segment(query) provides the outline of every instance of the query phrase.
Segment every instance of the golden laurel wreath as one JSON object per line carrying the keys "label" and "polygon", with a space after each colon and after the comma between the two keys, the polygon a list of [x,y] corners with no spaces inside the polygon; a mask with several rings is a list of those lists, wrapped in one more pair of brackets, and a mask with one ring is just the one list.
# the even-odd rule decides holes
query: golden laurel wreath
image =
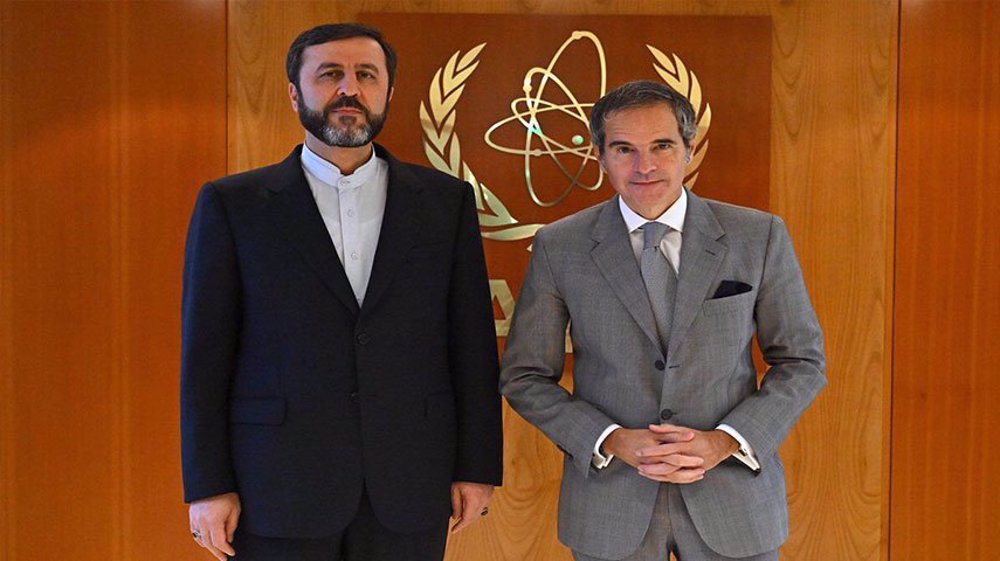
{"label": "golden laurel wreath", "polygon": [[[483,237],[500,241],[514,241],[532,237],[545,224],[520,224],[503,203],[486,185],[478,180],[470,167],[461,157],[460,141],[455,131],[457,112],[456,106],[464,90],[465,84],[477,68],[479,54],[487,43],[481,43],[465,53],[456,50],[444,66],[436,71],[429,88],[429,112],[423,100],[419,109],[426,156],[434,168],[470,183],[473,188]],[[711,107],[707,102],[702,109],[702,91],[697,77],[676,54],[668,55],[650,45],[646,45],[655,59],[654,68],[666,84],[688,98],[694,108],[698,129],[693,145],[692,159],[687,166],[685,184],[692,188],[698,177],[698,171],[708,148],[707,133],[711,124]]]}

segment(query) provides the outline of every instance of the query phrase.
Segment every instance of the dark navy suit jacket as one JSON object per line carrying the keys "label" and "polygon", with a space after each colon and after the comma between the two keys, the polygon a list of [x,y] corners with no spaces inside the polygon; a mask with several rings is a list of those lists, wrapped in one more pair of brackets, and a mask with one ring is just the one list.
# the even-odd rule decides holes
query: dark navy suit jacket
{"label": "dark navy suit jacket", "polygon": [[255,534],[273,537],[305,538],[329,536],[343,529],[354,516],[363,488],[367,491],[378,519],[396,531],[420,530],[450,514],[450,484],[456,480],[500,484],[502,469],[501,405],[497,389],[498,366],[491,298],[472,190],[468,184],[434,170],[400,162],[378,145],[377,154],[389,162],[389,185],[383,222],[366,297],[360,309],[300,166],[301,146],[279,164],[209,182],[201,190],[189,229],[184,276],[181,394],[182,449],[185,501],[238,491],[243,507],[240,525]]}

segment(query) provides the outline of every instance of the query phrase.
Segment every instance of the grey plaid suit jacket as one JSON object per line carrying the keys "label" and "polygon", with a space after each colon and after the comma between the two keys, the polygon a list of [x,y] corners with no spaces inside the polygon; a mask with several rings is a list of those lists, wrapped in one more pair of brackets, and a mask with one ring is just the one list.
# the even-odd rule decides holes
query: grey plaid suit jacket
{"label": "grey plaid suit jacket", "polygon": [[[631,429],[660,422],[661,409],[674,411],[671,423],[709,431],[722,422],[733,427],[751,444],[763,468],[759,476],[732,457],[708,472],[702,481],[682,486],[682,496],[701,538],[715,551],[729,557],[750,556],[777,549],[789,535],[785,479],[777,449],[802,413],[826,384],[823,339],[787,229],[777,216],[698,197],[689,193],[673,322],[667,357],[663,356],[650,306],[616,197],[545,227],[535,237],[531,261],[516,308],[502,366],[501,390],[515,410],[545,433],[566,454],[559,509],[559,538],[571,549],[603,559],[621,559],[639,546],[651,518],[659,483],[640,477],[634,468],[617,459],[601,471],[591,467],[593,446],[607,426],[614,422]],[[558,384],[563,372],[565,330],[569,323],[574,355],[574,389],[572,394]],[[769,368],[759,388],[751,352],[755,332]],[[749,292],[713,299],[722,281],[740,281],[750,286]]]}

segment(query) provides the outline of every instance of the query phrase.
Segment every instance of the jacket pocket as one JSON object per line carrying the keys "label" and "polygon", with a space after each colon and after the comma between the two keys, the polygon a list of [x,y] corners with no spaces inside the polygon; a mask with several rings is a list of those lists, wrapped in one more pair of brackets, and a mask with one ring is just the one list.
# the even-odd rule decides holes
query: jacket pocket
{"label": "jacket pocket", "polygon": [[702,306],[702,310],[705,315],[715,315],[738,310],[751,310],[755,304],[756,292],[745,292],[740,294],[716,299],[712,299],[704,301]]}
{"label": "jacket pocket", "polygon": [[279,425],[283,423],[286,412],[286,402],[284,398],[276,397],[263,397],[259,398],[233,398],[230,410],[230,421],[234,423],[269,425]]}

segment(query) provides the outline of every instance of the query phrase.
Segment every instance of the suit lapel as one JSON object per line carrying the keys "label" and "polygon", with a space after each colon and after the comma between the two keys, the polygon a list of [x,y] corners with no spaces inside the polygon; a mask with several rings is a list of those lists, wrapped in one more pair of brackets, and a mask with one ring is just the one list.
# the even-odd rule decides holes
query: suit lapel
{"label": "suit lapel", "polygon": [[644,333],[658,349],[661,345],[648,297],[632,247],[627,229],[618,206],[618,197],[616,196],[603,205],[594,228],[592,235],[597,244],[591,251],[592,258],[606,281]]}
{"label": "suit lapel", "polygon": [[279,165],[280,179],[267,187],[272,194],[269,206],[272,217],[277,225],[285,232],[290,242],[338,299],[356,316],[359,310],[356,298],[316,204],[301,166],[301,145]]}
{"label": "suit lapel", "polygon": [[688,205],[682,237],[680,267],[672,327],[669,342],[668,356],[672,355],[683,342],[690,327],[700,310],[728,248],[718,241],[725,233],[718,221],[706,202],[688,191]]}
{"label": "suit lapel", "polygon": [[388,187],[385,210],[370,278],[362,305],[362,312],[373,309],[406,258],[419,232],[417,225],[421,223],[420,216],[423,211],[421,193],[423,186],[405,167],[381,146],[376,145],[377,155],[387,161],[389,165]]}

